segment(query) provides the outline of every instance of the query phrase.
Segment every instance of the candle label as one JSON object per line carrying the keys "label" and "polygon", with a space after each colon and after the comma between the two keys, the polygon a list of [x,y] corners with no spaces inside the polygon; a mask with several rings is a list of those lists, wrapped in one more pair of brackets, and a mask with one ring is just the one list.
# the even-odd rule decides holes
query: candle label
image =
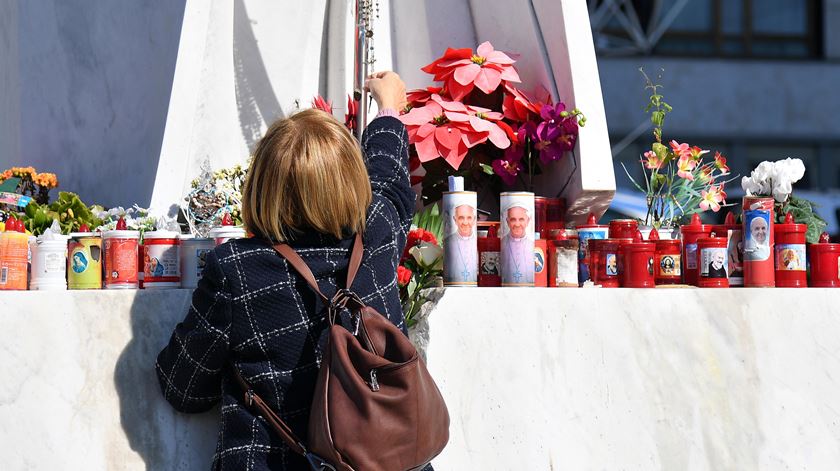
{"label": "candle label", "polygon": [[493,251],[482,251],[480,255],[480,275],[499,275],[499,263],[500,253]]}
{"label": "candle label", "polygon": [[743,239],[741,230],[727,230],[728,243],[727,252],[728,259],[729,277],[730,286],[739,286],[743,285]]}
{"label": "candle label", "polygon": [[477,196],[476,192],[459,191],[443,193],[443,215],[444,229],[443,233],[444,267],[443,279],[445,285],[473,286],[477,285],[478,269],[478,251],[476,225],[477,221]]}
{"label": "candle label", "polygon": [[692,270],[697,269],[697,243],[686,243],[685,246],[686,255],[686,259],[685,263],[688,270]]}
{"label": "candle label", "polygon": [[510,192],[500,194],[500,239],[501,282],[502,286],[534,286],[534,251],[535,241],[534,194],[526,192]]}
{"label": "candle label", "polygon": [[173,239],[172,244],[152,244],[153,240],[147,240],[143,248],[145,256],[143,268],[145,282],[176,282],[180,281],[180,264],[179,247]]}
{"label": "candle label", "polygon": [[67,261],[67,280],[69,289],[97,289],[101,288],[102,282],[102,240],[98,237],[82,237],[69,240],[69,255]]}
{"label": "candle label", "polygon": [[679,254],[667,254],[662,256],[661,256],[659,264],[660,270],[660,274],[663,276],[681,276],[681,265],[680,260],[681,258]]}
{"label": "candle label", "polygon": [[728,278],[727,271],[728,271],[726,258],[727,256],[727,249],[722,247],[711,247],[702,249],[700,255],[700,276],[704,278]]}
{"label": "candle label", "polygon": [[534,252],[535,272],[535,276],[542,274],[542,273],[546,267],[545,260],[545,254],[543,248],[535,245]]}
{"label": "candle label", "polygon": [[618,273],[618,267],[617,258],[615,253],[605,253],[605,274],[608,276],[616,276]]}
{"label": "candle label", "polygon": [[578,286],[578,250],[574,249],[560,247],[556,247],[554,251],[555,285],[565,287]]}
{"label": "candle label", "polygon": [[104,241],[105,249],[105,257],[106,286],[119,285],[128,285],[137,284],[138,280],[138,248],[139,244],[137,239],[108,238]]}
{"label": "candle label", "polygon": [[785,271],[805,271],[806,267],[806,249],[804,244],[779,244],[775,246],[776,270]]}

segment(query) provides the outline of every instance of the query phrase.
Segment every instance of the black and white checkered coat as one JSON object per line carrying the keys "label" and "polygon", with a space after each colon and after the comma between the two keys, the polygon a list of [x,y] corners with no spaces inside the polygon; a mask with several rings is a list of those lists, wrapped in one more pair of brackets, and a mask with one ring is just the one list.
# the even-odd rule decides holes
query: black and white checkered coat
{"label": "black and white checkered coat", "polygon": [[[307,284],[267,242],[256,239],[240,239],[218,246],[208,257],[204,275],[193,295],[192,304],[184,321],[177,325],[169,343],[159,355],[156,367],[163,395],[179,412],[205,412],[221,400],[221,419],[213,470],[307,470],[305,461],[289,449],[262,418],[254,415],[241,404],[241,392],[226,365],[232,361],[260,396],[305,440],[310,406],[328,326],[322,304]],[[396,268],[403,250],[416,196],[409,185],[406,129],[397,118],[383,116],[375,119],[366,130],[363,146],[374,198],[368,211],[363,262],[351,288],[369,305],[404,329],[396,279]],[[311,268],[324,294],[330,297],[345,280],[352,237],[341,240],[315,233],[299,236],[290,244]]]}

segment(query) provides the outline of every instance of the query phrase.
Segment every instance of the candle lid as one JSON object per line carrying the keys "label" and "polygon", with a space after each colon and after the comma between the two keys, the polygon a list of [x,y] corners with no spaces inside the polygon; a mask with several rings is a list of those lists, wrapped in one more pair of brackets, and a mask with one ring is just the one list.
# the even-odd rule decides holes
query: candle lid
{"label": "candle lid", "polygon": [[597,219],[594,213],[589,213],[586,224],[582,224],[577,226],[578,229],[591,229],[596,228],[600,229],[607,228],[607,225],[602,225],[597,223]]}
{"label": "candle lid", "polygon": [[807,231],[807,224],[799,224],[795,223],[793,215],[788,211],[785,216],[784,223],[778,223],[773,226],[775,232],[786,233],[803,233]]}

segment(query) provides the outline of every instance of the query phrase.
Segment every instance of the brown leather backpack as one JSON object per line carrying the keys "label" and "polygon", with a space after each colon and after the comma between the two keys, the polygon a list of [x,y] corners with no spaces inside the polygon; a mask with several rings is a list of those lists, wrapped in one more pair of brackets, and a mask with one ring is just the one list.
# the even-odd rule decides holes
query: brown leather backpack
{"label": "brown leather backpack", "polygon": [[[407,337],[385,317],[363,303],[350,289],[361,263],[363,248],[361,236],[357,234],[349,263],[346,286],[329,299],[320,290],[311,270],[291,247],[282,243],[274,247],[291,264],[328,306],[329,336],[320,367],[309,419],[308,448],[285,423],[248,385],[237,370],[233,369],[245,393],[245,403],[255,407],[293,450],[305,456],[314,470],[361,471],[404,471],[421,469],[443,450],[449,438],[449,415],[443,399],[425,364]],[[342,308],[348,308],[358,321],[357,333],[351,332],[334,321]]]}

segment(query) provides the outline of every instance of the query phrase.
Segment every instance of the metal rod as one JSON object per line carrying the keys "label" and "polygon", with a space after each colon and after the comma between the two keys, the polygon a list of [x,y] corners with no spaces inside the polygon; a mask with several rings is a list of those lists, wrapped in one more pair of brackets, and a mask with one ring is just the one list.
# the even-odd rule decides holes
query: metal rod
{"label": "metal rod", "polygon": [[370,9],[369,4],[370,0],[355,0],[354,34],[355,38],[354,59],[354,73],[353,96],[356,105],[355,114],[355,135],[361,141],[362,135],[367,122],[368,100],[368,95],[364,90],[365,80],[368,74],[368,53],[369,49],[367,43],[370,18]]}

